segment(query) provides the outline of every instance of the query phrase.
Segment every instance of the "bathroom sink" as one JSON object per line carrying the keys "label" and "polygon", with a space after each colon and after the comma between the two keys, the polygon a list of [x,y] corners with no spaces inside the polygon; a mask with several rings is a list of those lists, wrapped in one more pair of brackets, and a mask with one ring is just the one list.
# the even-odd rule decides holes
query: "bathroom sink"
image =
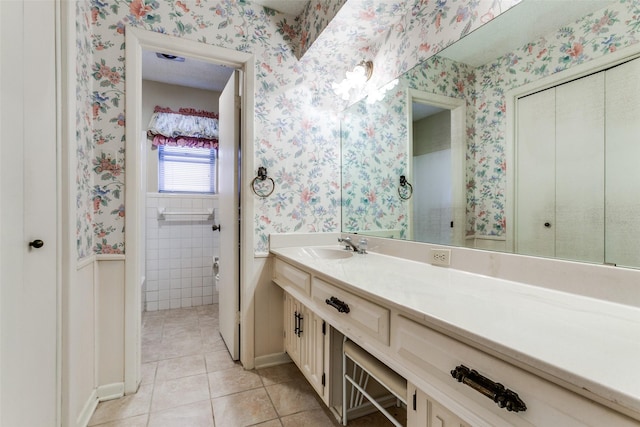
{"label": "bathroom sink", "polygon": [[301,250],[305,255],[315,259],[344,259],[349,258],[353,256],[353,252],[349,251],[339,248],[325,248],[308,247],[304,248],[301,248]]}

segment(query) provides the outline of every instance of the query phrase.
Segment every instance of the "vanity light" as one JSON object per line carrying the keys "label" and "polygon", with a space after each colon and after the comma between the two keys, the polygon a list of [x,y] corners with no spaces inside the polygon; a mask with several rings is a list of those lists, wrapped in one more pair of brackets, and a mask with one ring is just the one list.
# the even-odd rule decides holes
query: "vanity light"
{"label": "vanity light", "polygon": [[335,93],[340,96],[345,100],[349,100],[351,91],[354,89],[363,89],[367,81],[371,78],[373,71],[373,61],[362,61],[355,66],[353,70],[345,72],[346,78],[339,83],[333,83],[332,87]]}

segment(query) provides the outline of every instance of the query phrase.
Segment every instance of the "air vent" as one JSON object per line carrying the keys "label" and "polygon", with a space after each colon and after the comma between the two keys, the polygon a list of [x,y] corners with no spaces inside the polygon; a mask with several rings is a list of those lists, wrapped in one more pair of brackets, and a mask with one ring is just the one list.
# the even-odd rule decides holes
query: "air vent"
{"label": "air vent", "polygon": [[161,53],[156,53],[156,56],[161,59],[177,62],[184,62],[186,58],[178,56],[169,54]]}

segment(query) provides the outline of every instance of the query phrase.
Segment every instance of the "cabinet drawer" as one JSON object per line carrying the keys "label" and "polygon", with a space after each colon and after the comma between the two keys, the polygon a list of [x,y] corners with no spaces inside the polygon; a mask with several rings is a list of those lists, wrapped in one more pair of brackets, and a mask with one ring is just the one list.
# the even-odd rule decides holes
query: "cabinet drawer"
{"label": "cabinet drawer", "polygon": [[[432,398],[455,403],[449,409],[472,425],[488,425],[505,424],[519,426],[602,426],[606,425],[627,426],[638,426],[636,422],[610,409],[535,375],[404,317],[398,316],[393,318],[392,348],[398,356],[400,362],[429,384],[432,390],[424,390],[433,394],[434,390],[441,395]],[[526,406],[526,410],[519,412],[509,412],[470,386],[454,379],[451,372],[461,365],[475,371],[482,376],[516,393]]]}
{"label": "cabinet drawer", "polygon": [[310,295],[311,275],[275,257],[274,266],[273,280],[279,285],[284,288],[291,287],[299,291],[301,291],[306,295]]}
{"label": "cabinet drawer", "polygon": [[[365,335],[389,346],[389,321],[390,317],[389,310],[367,300],[314,277],[312,289],[312,297],[318,311],[322,313],[322,316],[333,324],[342,328],[346,335],[358,337]],[[339,307],[343,302],[348,308],[348,312],[341,312],[336,308],[328,304],[327,300],[331,301],[333,297]]]}

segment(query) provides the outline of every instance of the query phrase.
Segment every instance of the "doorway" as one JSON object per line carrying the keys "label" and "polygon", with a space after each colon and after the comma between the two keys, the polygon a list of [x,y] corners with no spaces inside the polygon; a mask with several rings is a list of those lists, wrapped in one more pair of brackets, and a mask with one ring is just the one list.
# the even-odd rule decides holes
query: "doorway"
{"label": "doorway", "polygon": [[[141,338],[141,288],[145,280],[144,237],[146,208],[145,203],[145,189],[146,173],[144,166],[146,150],[145,125],[142,120],[140,109],[142,94],[142,69],[141,60],[143,50],[187,57],[218,64],[243,71],[245,78],[240,88],[242,119],[242,140],[238,142],[239,150],[252,139],[253,133],[251,115],[247,113],[253,110],[253,99],[254,61],[252,55],[129,27],[126,34],[126,66],[127,72],[126,91],[127,95],[126,162],[126,203],[127,209],[125,234],[126,244],[125,279],[125,393],[134,393],[140,380]],[[241,260],[246,258],[252,247],[252,239],[245,239],[240,246],[239,269],[245,268]],[[251,169],[252,157],[244,158],[240,173],[244,177]],[[250,212],[251,201],[246,197],[242,197],[243,211]],[[246,220],[241,220],[242,234],[246,236],[251,235],[245,231],[249,225]],[[251,306],[247,304],[247,309],[239,311],[249,317]],[[250,338],[251,333],[243,335],[241,345]],[[238,279],[238,294],[243,292]]]}

